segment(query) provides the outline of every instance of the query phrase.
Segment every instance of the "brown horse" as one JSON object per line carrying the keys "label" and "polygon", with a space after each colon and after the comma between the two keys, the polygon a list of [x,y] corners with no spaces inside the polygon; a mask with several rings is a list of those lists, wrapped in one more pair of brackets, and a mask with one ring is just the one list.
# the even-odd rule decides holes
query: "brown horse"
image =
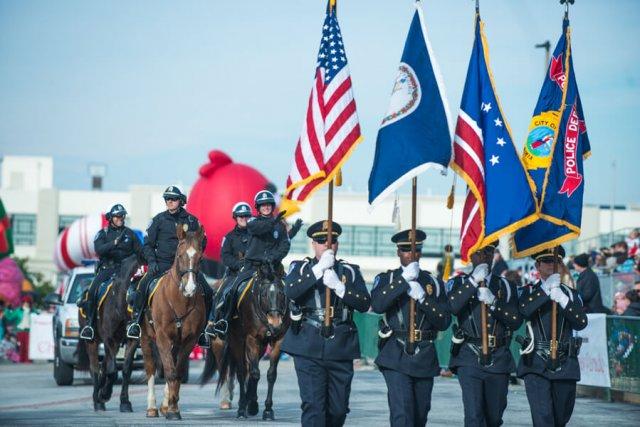
{"label": "brown horse", "polygon": [[206,317],[205,299],[202,293],[198,291],[196,283],[199,263],[202,255],[202,244],[204,233],[201,228],[196,231],[188,231],[188,226],[179,224],[176,228],[179,241],[173,266],[159,281],[146,313],[142,329],[141,344],[143,352],[148,388],[147,417],[158,417],[155,394],[155,381],[156,363],[154,359],[153,342],[157,348],[163,366],[166,381],[161,411],[169,420],[181,420],[178,404],[181,379],[188,364],[188,357],[205,325]]}
{"label": "brown horse", "polygon": [[227,338],[227,343],[221,356],[219,339],[212,341],[203,373],[201,382],[205,382],[212,377],[216,368],[216,361],[221,364],[218,389],[236,374],[240,388],[240,393],[237,416],[239,418],[256,415],[259,411],[257,400],[257,385],[260,378],[259,363],[260,359],[265,353],[267,345],[271,346],[270,365],[267,375],[268,389],[263,416],[263,420],[273,420],[274,416],[272,394],[277,375],[277,367],[281,353],[280,346],[290,323],[288,312],[288,301],[285,295],[283,279],[272,271],[267,271],[263,268],[251,278],[245,296],[240,302],[238,308],[238,316],[232,320]]}
{"label": "brown horse", "polygon": [[[122,373],[123,380],[120,396],[120,412],[132,412],[132,408],[128,393],[134,355],[137,348],[137,340],[126,340],[126,326],[129,319],[126,297],[131,278],[142,263],[135,254],[122,261],[121,266],[104,298],[104,302],[99,309],[97,318],[95,339],[91,341],[79,340],[78,353],[81,369],[87,362],[93,381],[93,393],[94,411],[105,411],[105,404],[111,397],[114,384],[117,378],[116,355],[122,343],[126,341],[126,350]],[[104,343],[104,357],[101,363],[99,360],[99,348],[100,342]],[[78,316],[81,329],[88,321],[83,316]]]}

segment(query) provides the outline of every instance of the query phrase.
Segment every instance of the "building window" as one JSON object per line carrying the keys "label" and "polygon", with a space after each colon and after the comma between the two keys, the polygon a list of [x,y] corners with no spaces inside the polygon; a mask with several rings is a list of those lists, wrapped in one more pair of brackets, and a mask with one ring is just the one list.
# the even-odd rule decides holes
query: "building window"
{"label": "building window", "polygon": [[59,218],[59,222],[58,231],[59,233],[69,226],[76,220],[80,218],[81,218],[81,216],[75,215],[60,215]]}
{"label": "building window", "polygon": [[17,247],[19,245],[30,246],[35,246],[36,242],[36,215],[32,214],[12,214],[11,219],[14,243]]}

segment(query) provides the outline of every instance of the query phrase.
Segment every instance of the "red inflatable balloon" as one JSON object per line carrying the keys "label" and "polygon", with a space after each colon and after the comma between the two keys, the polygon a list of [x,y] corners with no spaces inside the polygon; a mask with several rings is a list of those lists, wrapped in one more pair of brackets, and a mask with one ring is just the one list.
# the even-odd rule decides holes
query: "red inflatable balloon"
{"label": "red inflatable balloon", "polygon": [[188,198],[187,210],[198,218],[205,229],[208,241],[204,257],[220,261],[221,242],[224,236],[236,225],[232,217],[232,209],[235,204],[241,201],[246,201],[253,209],[253,198],[257,192],[266,188],[269,184],[267,178],[254,168],[244,164],[236,163],[226,154],[218,150],[214,150],[209,153],[209,162],[201,167],[199,171],[200,177],[194,185]]}

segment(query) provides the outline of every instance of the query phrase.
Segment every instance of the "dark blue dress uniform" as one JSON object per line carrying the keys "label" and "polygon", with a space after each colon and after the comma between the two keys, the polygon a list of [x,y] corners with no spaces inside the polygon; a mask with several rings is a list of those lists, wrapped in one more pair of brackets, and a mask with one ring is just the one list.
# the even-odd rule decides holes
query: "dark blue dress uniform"
{"label": "dark blue dress uniform", "polygon": [[580,380],[580,367],[577,359],[582,339],[573,337],[573,331],[584,329],[587,325],[587,318],[582,301],[577,291],[561,283],[560,288],[568,298],[568,303],[564,308],[558,303],[557,308],[558,370],[549,370],[552,302],[542,282],[537,283],[523,288],[519,300],[519,309],[526,320],[530,322],[533,333],[534,346],[532,352],[520,358],[517,373],[518,377],[523,378],[532,416],[534,427],[545,426],[553,427],[567,425],[574,408],[576,393],[576,382]]}
{"label": "dark blue dress uniform", "polygon": [[448,281],[448,301],[451,311],[457,318],[458,329],[457,336],[465,339],[453,353],[450,362],[450,369],[457,374],[462,391],[465,416],[465,426],[498,426],[502,424],[502,416],[507,404],[509,374],[515,370],[515,364],[509,348],[512,332],[518,329],[523,320],[518,309],[518,298],[516,286],[500,276],[489,275],[485,281],[495,297],[494,305],[487,307],[487,322],[492,365],[483,367],[478,357],[481,353],[481,303],[477,296],[477,289],[470,280],[470,275],[463,274]]}
{"label": "dark blue dress uniform", "polygon": [[[317,258],[292,261],[289,272],[285,279],[285,292],[298,308],[302,318],[288,329],[282,344],[282,350],[293,356],[302,402],[302,416],[301,421],[303,426],[342,426],[349,411],[348,405],[353,373],[353,360],[361,357],[357,328],[352,319],[353,311],[366,312],[370,306],[370,296],[358,266],[336,260],[333,269],[346,288],[342,299],[332,291],[333,321],[333,335],[327,339],[320,334],[323,323],[325,302],[325,286],[322,276],[317,280],[311,268],[317,264]],[[318,224],[313,224],[307,232],[316,230]]]}
{"label": "dark blue dress uniform", "polygon": [[416,301],[416,324],[417,336],[415,353],[411,356],[405,352],[405,345],[407,338],[409,311],[409,284],[402,276],[402,267],[376,276],[372,293],[372,310],[383,315],[384,323],[391,335],[381,339],[379,356],[374,360],[384,376],[387,385],[390,414],[390,422],[392,426],[424,426],[427,422],[427,417],[431,404],[431,394],[433,386],[433,377],[438,376],[441,371],[434,343],[438,332],[446,329],[452,323],[443,282],[426,271],[420,271],[417,281],[426,293],[423,302]]}

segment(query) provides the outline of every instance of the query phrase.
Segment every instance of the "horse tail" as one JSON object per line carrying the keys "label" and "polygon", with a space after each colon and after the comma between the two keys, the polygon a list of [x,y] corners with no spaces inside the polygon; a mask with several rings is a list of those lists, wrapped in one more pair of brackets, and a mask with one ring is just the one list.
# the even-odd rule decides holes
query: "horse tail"
{"label": "horse tail", "polygon": [[220,364],[219,374],[219,378],[216,389],[216,394],[218,393],[224,384],[228,381],[233,381],[233,379],[236,375],[237,371],[237,366],[236,361],[231,352],[229,348],[228,340],[226,340],[224,346],[222,360]]}
{"label": "horse tail", "polygon": [[205,360],[205,364],[199,381],[201,386],[203,386],[210,381],[213,377],[217,369],[216,359],[213,351],[210,347],[206,351]]}
{"label": "horse tail", "polygon": [[78,362],[76,368],[77,369],[83,371],[88,371],[90,368],[90,362],[86,344],[86,340],[80,339],[76,348],[75,354],[77,357]]}

